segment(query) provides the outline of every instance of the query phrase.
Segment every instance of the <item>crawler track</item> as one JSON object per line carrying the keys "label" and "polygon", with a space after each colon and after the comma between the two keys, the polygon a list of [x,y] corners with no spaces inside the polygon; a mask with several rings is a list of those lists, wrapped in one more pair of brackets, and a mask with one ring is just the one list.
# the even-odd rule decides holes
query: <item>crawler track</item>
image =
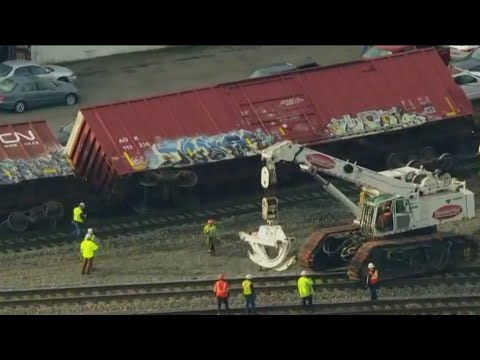
{"label": "crawler track", "polygon": [[[52,288],[5,291],[0,292],[0,308],[3,313],[15,313],[23,310],[27,311],[41,307],[45,308],[60,307],[68,309],[72,307],[89,308],[92,304],[145,302],[161,299],[174,303],[177,299],[191,300],[201,298],[211,299],[213,279],[205,280],[112,285],[84,287]],[[451,284],[480,283],[480,267],[469,267],[451,273],[439,274],[427,277],[394,280],[382,282],[382,288],[396,288],[418,286],[423,287],[427,286]],[[262,276],[255,279],[256,288],[259,293],[279,293],[287,291],[295,292],[297,275]],[[312,277],[316,280],[316,289],[336,289],[340,290],[359,289],[363,287],[362,283],[351,281],[346,277],[345,272],[319,273]],[[232,285],[232,296],[240,295],[240,288],[241,278],[229,279]],[[215,310],[189,310],[187,311],[164,312],[175,314],[209,314]],[[274,312],[277,307],[264,307],[269,312]],[[288,305],[284,310],[289,310]]]}

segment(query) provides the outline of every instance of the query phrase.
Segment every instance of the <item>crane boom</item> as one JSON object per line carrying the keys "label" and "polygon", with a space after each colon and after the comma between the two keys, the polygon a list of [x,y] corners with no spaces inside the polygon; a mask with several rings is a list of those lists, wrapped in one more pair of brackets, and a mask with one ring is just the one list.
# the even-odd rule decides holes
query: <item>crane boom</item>
{"label": "crane boom", "polygon": [[334,197],[347,207],[358,220],[361,214],[361,209],[354,203],[344,194],[331,183],[329,182],[317,173],[316,169],[310,166],[300,165],[301,169],[311,174],[316,180],[320,182],[324,190]]}
{"label": "crane boom", "polygon": [[288,140],[286,140],[275,144],[263,150],[261,155],[269,172],[269,180],[267,185],[263,180],[264,188],[276,182],[275,168],[275,164],[279,162],[292,162],[312,168],[319,172],[345,180],[361,187],[372,188],[384,193],[393,193],[406,198],[418,197],[419,191],[424,194],[433,193],[442,188],[449,186],[448,181],[444,181],[444,179],[434,178],[432,174],[422,169],[419,170],[411,168],[410,174],[413,179],[417,175],[418,182],[414,180],[409,182],[395,177],[388,176],[381,172],[376,172],[363,167],[351,162],[339,159],[294,143]]}

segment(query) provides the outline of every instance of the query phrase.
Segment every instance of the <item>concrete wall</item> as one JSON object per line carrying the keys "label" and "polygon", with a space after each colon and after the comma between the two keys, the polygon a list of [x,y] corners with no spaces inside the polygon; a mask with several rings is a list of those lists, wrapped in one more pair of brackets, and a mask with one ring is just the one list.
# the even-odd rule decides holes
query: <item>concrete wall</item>
{"label": "concrete wall", "polygon": [[64,46],[42,46],[32,45],[31,52],[31,57],[33,61],[43,64],[52,64],[73,61],[84,60],[97,57],[106,56],[124,53],[138,52],[142,51],[166,48],[167,46],[163,45],[155,46],[130,46],[126,45],[112,46],[96,46],[92,45]]}

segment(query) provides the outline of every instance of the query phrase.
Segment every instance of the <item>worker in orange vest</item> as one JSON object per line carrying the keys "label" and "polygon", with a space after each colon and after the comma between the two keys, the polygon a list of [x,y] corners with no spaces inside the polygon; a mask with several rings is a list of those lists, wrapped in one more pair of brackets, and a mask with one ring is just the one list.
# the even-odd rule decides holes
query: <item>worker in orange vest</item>
{"label": "worker in orange vest", "polygon": [[379,280],[378,271],[373,263],[369,263],[368,266],[367,281],[366,286],[370,291],[371,300],[377,300],[377,293],[379,286],[378,282]]}
{"label": "worker in orange vest", "polygon": [[225,277],[224,274],[220,274],[217,281],[215,282],[213,290],[214,294],[214,299],[218,300],[217,301],[218,307],[218,315],[222,314],[221,313],[221,307],[222,303],[223,303],[225,307],[225,311],[227,311],[228,313],[229,307],[228,301],[229,295],[229,287],[230,287],[227,281],[225,281]]}

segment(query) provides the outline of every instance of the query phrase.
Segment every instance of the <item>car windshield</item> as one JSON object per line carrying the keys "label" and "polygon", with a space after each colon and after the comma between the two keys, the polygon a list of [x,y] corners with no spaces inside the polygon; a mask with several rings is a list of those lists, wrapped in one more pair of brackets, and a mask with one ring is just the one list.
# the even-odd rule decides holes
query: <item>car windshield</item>
{"label": "car windshield", "polygon": [[0,77],[4,77],[8,75],[12,69],[13,68],[5,64],[0,64]]}
{"label": "car windshield", "polygon": [[475,59],[476,60],[480,61],[480,47],[474,51],[471,56],[471,58]]}
{"label": "car windshield", "polygon": [[374,58],[383,56],[387,56],[392,54],[392,52],[387,50],[381,49],[377,47],[372,47],[362,56],[365,58]]}
{"label": "car windshield", "polygon": [[15,88],[17,84],[12,80],[10,79],[5,79],[7,80],[0,81],[0,92],[4,93],[8,93],[12,92]]}

